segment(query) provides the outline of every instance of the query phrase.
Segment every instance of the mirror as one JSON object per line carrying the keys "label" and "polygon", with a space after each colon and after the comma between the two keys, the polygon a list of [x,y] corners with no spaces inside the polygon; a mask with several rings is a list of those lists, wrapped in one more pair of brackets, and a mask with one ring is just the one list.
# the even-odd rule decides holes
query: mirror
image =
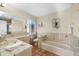
{"label": "mirror", "polygon": [[59,27],[59,18],[53,18],[53,23],[54,27],[58,29]]}

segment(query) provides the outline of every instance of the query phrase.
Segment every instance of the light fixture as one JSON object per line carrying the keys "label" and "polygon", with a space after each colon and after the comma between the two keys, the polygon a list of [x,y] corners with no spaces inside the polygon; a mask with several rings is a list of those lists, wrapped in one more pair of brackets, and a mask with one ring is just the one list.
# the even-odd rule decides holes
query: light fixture
{"label": "light fixture", "polygon": [[0,7],[5,7],[6,5],[6,3],[0,3]]}

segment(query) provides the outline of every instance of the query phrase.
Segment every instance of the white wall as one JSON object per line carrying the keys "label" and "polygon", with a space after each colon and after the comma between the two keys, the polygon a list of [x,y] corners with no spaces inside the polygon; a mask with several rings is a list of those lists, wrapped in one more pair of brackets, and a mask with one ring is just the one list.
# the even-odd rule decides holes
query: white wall
{"label": "white wall", "polygon": [[79,4],[74,4],[72,10],[72,21],[71,21],[73,25],[74,31],[74,35],[78,37],[79,37]]}
{"label": "white wall", "polygon": [[[43,26],[41,27],[37,25],[37,32],[40,33],[65,33],[69,34],[70,32],[70,26],[71,20],[70,22],[71,18],[71,9],[69,7],[69,9],[55,13],[51,13],[50,15],[45,16],[37,17],[38,21],[37,19],[38,25],[41,21],[43,24]],[[59,20],[59,29],[54,28],[53,23],[52,25],[53,19],[54,18],[58,18]]]}

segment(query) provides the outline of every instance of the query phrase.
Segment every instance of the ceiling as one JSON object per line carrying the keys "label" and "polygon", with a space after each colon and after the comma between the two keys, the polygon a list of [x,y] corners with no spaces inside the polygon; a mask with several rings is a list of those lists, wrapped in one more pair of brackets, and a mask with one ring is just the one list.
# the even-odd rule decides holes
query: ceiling
{"label": "ceiling", "polygon": [[54,12],[67,9],[68,8],[73,4],[69,3],[10,3],[10,5],[14,6],[14,7],[26,12],[32,15],[37,16],[42,16],[47,15]]}

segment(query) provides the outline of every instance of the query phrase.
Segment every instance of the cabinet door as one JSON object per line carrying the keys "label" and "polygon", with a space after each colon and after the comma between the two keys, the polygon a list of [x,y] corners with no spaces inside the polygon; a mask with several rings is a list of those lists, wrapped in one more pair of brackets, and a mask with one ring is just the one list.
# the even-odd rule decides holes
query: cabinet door
{"label": "cabinet door", "polygon": [[32,48],[30,47],[21,52],[15,55],[16,56],[32,56]]}

